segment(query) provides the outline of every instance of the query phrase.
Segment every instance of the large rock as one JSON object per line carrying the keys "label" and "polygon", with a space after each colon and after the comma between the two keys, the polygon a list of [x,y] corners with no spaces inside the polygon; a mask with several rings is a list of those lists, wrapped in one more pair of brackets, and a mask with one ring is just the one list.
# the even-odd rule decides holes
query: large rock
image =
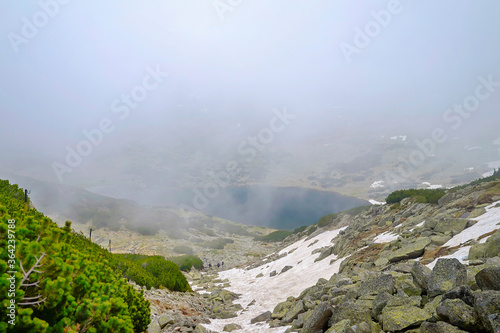
{"label": "large rock", "polygon": [[488,238],[485,243],[477,244],[472,246],[469,252],[469,260],[485,258],[491,258],[496,256],[500,256],[500,229]]}
{"label": "large rock", "polygon": [[282,323],[287,324],[291,323],[294,319],[296,319],[299,314],[305,311],[305,309],[304,304],[302,300],[299,300],[292,305],[286,313],[282,319]]}
{"label": "large rock", "polygon": [[231,332],[236,330],[240,330],[242,327],[240,325],[233,323],[229,323],[231,324],[226,324],[223,329],[224,332]]}
{"label": "large rock", "polygon": [[383,331],[399,331],[410,327],[417,326],[423,322],[431,318],[431,315],[426,311],[418,307],[410,305],[402,305],[404,306],[390,307],[385,307],[380,318],[383,324]]}
{"label": "large rock", "polygon": [[414,282],[415,285],[426,291],[428,290],[428,284],[432,270],[418,261],[415,261],[411,267],[411,274],[413,278]]}
{"label": "large rock", "polygon": [[347,319],[349,319],[352,325],[364,322],[370,322],[371,318],[371,310],[368,308],[359,305],[352,301],[344,302],[333,308],[333,312],[331,318],[330,324],[332,325],[337,322]]}
{"label": "large rock", "polygon": [[288,311],[292,305],[292,302],[290,301],[284,301],[286,302],[281,302],[276,305],[271,316],[273,320],[274,319],[282,319]]}
{"label": "large rock", "polygon": [[168,313],[166,313],[159,316],[158,321],[159,324],[162,329],[166,326],[175,323],[175,319],[173,315]]}
{"label": "large rock", "polygon": [[357,333],[352,329],[350,320],[346,319],[336,323],[328,329],[325,333]]}
{"label": "large rock", "polygon": [[489,290],[491,291],[475,292],[475,298],[474,307],[483,325],[487,332],[492,332],[496,333],[500,332],[500,291],[493,291]]}
{"label": "large rock", "polygon": [[309,317],[304,322],[302,330],[302,333],[315,333],[318,331],[324,331],[326,328],[329,320],[332,314],[332,308],[327,302],[322,302],[314,309]]}
{"label": "large rock", "polygon": [[379,321],[379,317],[382,313],[383,310],[393,296],[386,292],[380,292],[373,301],[372,304],[372,309],[371,311],[372,317]]}
{"label": "large rock", "polygon": [[428,293],[430,297],[432,297],[443,294],[453,289],[458,286],[467,284],[467,272],[465,266],[459,262],[456,258],[442,258],[437,260],[437,262],[434,267],[430,276],[428,286]]}
{"label": "large rock", "polygon": [[197,325],[194,330],[193,332],[196,333],[213,333],[211,332],[213,331],[209,330],[201,325]]}
{"label": "large rock", "polygon": [[161,328],[157,320],[153,320],[148,326],[148,330],[147,328],[148,333],[159,333],[161,332]]}
{"label": "large rock", "polygon": [[483,290],[495,290],[500,291],[500,267],[489,267],[491,268],[486,268],[477,273],[475,277],[475,280],[478,286]]}
{"label": "large rock", "polygon": [[466,331],[464,331],[452,325],[445,322],[440,321],[436,323],[429,322],[425,322],[423,323],[418,331],[420,333],[466,333]]}
{"label": "large rock", "polygon": [[474,296],[471,289],[468,285],[464,285],[457,287],[443,294],[443,296],[442,300],[451,299],[459,299],[465,302],[467,305],[472,306],[474,305]]}
{"label": "large rock", "polygon": [[454,236],[464,230],[467,224],[467,220],[465,219],[456,219],[445,218],[443,219],[439,220],[434,229],[434,231],[444,233],[451,231]]}
{"label": "large rock", "polygon": [[375,278],[370,279],[361,283],[358,291],[358,295],[361,296],[368,294],[371,295],[376,295],[381,292],[386,292],[390,294],[394,294],[395,281],[392,275],[387,274],[383,274]]}
{"label": "large rock", "polygon": [[408,244],[397,250],[387,255],[387,258],[390,263],[395,262],[402,260],[411,259],[419,257],[423,254],[425,249],[431,242],[430,238],[424,237],[419,237],[415,242]]}
{"label": "large rock", "polygon": [[466,331],[475,331],[480,330],[479,319],[474,309],[470,306],[460,299],[446,299],[437,307],[436,312],[439,317],[443,320]]}
{"label": "large rock", "polygon": [[267,311],[259,315],[252,319],[251,320],[251,324],[253,324],[259,322],[267,321],[267,320],[271,319],[271,312],[269,311]]}

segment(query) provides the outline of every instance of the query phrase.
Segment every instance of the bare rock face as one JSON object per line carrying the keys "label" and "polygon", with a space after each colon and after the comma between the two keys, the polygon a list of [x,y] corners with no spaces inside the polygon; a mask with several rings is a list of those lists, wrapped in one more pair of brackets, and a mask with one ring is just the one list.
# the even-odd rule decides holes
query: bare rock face
{"label": "bare rock face", "polygon": [[475,277],[475,280],[478,286],[483,290],[493,290],[500,291],[500,267],[493,267],[489,268],[486,268],[477,273]]}
{"label": "bare rock face", "polygon": [[429,279],[428,288],[428,293],[430,297],[434,297],[438,295],[441,295],[455,288],[455,287],[467,284],[467,272],[465,266],[456,259],[455,258],[449,259],[440,258],[437,262],[433,269]]}

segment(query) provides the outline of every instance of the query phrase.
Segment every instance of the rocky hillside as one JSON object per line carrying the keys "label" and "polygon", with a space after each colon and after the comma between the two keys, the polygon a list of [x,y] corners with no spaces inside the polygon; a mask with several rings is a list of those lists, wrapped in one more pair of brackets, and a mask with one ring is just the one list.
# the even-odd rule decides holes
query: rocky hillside
{"label": "rocky hillside", "polygon": [[[286,248],[243,269],[233,269],[219,273],[219,278],[226,282],[226,289],[241,296],[232,302],[241,305],[244,311],[238,311],[233,318],[211,320],[211,324],[203,324],[196,329],[218,331],[237,329],[241,332],[444,332],[500,332],[500,225],[500,182],[492,181],[451,189],[436,204],[418,203],[419,198],[407,198],[394,205],[374,206],[357,214],[341,213],[288,238]],[[197,282],[193,282],[202,293],[210,292]]]}

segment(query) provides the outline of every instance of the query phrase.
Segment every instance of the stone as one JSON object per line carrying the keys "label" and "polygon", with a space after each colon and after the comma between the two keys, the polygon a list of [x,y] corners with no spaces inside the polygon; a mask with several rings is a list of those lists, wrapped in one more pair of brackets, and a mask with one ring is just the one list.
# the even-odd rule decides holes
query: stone
{"label": "stone", "polygon": [[467,284],[467,272],[465,266],[459,262],[456,258],[439,258],[437,261],[431,273],[428,284],[428,293],[429,297],[434,297],[438,295],[441,295],[449,291],[458,286]]}
{"label": "stone", "polygon": [[333,247],[331,247],[321,252],[321,254],[313,261],[316,262],[320,261],[324,259],[332,254],[333,254]]}
{"label": "stone", "polygon": [[303,300],[298,300],[300,301],[295,302],[288,310],[282,319],[282,323],[287,324],[291,323],[294,319],[297,319],[297,316],[301,313],[305,311],[304,304]]}
{"label": "stone", "polygon": [[364,322],[357,325],[356,326],[356,333],[372,333],[372,325],[369,324],[365,322]]}
{"label": "stone", "polygon": [[372,304],[372,308],[371,313],[373,318],[379,320],[379,316],[381,315],[384,308],[391,299],[392,297],[389,293],[385,292],[380,292],[373,301]]}
{"label": "stone", "polygon": [[259,322],[267,321],[267,320],[271,319],[271,312],[269,311],[267,311],[263,313],[250,320],[251,324],[253,324]]}
{"label": "stone", "polygon": [[158,322],[162,330],[165,326],[176,323],[174,318],[171,314],[167,313],[160,315],[158,319]]}
{"label": "stone", "polygon": [[446,218],[439,220],[434,229],[435,232],[447,233],[445,232],[451,231],[453,235],[455,235],[459,233],[465,229],[467,223],[467,219],[455,219]]}
{"label": "stone", "polygon": [[443,294],[443,296],[442,300],[451,299],[460,299],[466,303],[467,305],[472,306],[474,305],[474,297],[471,288],[467,285],[464,285],[457,287]]}
{"label": "stone", "polygon": [[473,259],[490,258],[497,256],[500,256],[500,229],[488,237],[485,243],[477,244],[472,246],[469,252],[469,260]]}
{"label": "stone", "polygon": [[487,290],[489,291],[476,292],[474,295],[475,296],[474,307],[481,321],[484,328],[487,332],[497,333],[500,332],[500,291]]}
{"label": "stone", "polygon": [[197,325],[194,330],[193,332],[196,333],[212,333],[212,331],[207,329],[201,325]]}
{"label": "stone", "polygon": [[444,244],[452,238],[451,235],[435,235],[430,237],[431,240],[431,244],[436,246],[440,246]]}
{"label": "stone", "polygon": [[402,305],[404,306],[390,307],[386,306],[383,310],[380,318],[383,324],[383,331],[398,331],[418,325],[427,320],[431,318],[431,315],[425,310],[415,306],[409,305]]}
{"label": "stone", "polygon": [[148,330],[147,328],[148,333],[161,333],[161,328],[158,322],[159,321],[153,320],[148,326]]}
{"label": "stone", "polygon": [[393,277],[388,274],[383,274],[378,277],[370,279],[361,283],[360,287],[358,291],[358,295],[361,296],[368,294],[375,295],[381,292],[386,292],[390,294],[394,293],[395,282]]}
{"label": "stone", "polygon": [[495,290],[500,291],[500,267],[489,267],[491,268],[486,268],[477,273],[475,277],[475,281],[481,290]]}
{"label": "stone", "polygon": [[319,330],[324,331],[332,314],[332,309],[330,305],[326,302],[322,302],[314,309],[309,317],[304,322],[302,330],[302,333],[315,333]]}
{"label": "stone", "polygon": [[270,277],[273,277],[277,275],[277,274],[276,270],[274,270],[270,273]]}
{"label": "stone", "polygon": [[466,331],[464,331],[452,325],[445,322],[440,321],[436,323],[428,322],[424,322],[420,327],[418,332],[421,333],[466,333]]}
{"label": "stone", "polygon": [[415,261],[412,265],[411,272],[414,282],[415,285],[426,291],[428,290],[428,282],[430,278],[432,271],[430,268],[424,265],[418,261]]}
{"label": "stone", "polygon": [[348,301],[340,304],[333,308],[332,313],[333,311],[330,321],[330,326],[334,323],[341,321],[345,319],[349,319],[353,325],[363,322],[369,322],[371,319],[371,309],[361,306],[352,301]]}
{"label": "stone", "polygon": [[425,310],[433,316],[433,319],[439,318],[436,312],[437,307],[441,304],[443,297],[444,296],[440,295],[434,298],[429,302],[427,302],[424,306],[424,310]]}
{"label": "stone", "polygon": [[293,268],[293,266],[290,266],[288,265],[284,267],[283,268],[280,273],[280,274],[284,273]]}
{"label": "stone", "polygon": [[232,323],[228,324],[226,324],[223,329],[224,332],[230,332],[241,329],[242,327],[240,325]]}
{"label": "stone", "polygon": [[412,259],[420,257],[424,253],[425,249],[431,242],[430,238],[424,237],[419,237],[415,242],[408,244],[397,250],[393,252],[388,254],[387,258],[389,263],[396,262],[401,260]]}
{"label": "stone", "polygon": [[349,319],[345,319],[336,323],[328,329],[325,333],[357,333],[352,329],[350,320]]}
{"label": "stone", "polygon": [[464,330],[469,331],[475,331],[480,330],[479,319],[474,309],[470,306],[460,299],[445,299],[436,309],[437,314],[442,320],[447,322]]}

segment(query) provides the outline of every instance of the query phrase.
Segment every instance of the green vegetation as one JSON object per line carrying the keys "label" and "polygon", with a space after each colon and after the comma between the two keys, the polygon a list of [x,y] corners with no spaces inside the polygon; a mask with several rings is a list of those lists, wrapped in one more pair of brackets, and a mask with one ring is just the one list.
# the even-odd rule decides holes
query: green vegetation
{"label": "green vegetation", "polygon": [[445,189],[409,189],[407,190],[400,190],[393,192],[386,197],[386,202],[389,204],[399,203],[404,199],[409,197],[414,198],[415,202],[420,203],[427,203],[436,204],[441,197],[445,195]]}
{"label": "green vegetation", "polygon": [[269,233],[268,235],[254,237],[254,240],[258,241],[267,242],[279,242],[284,240],[284,239],[292,234],[292,231],[284,230],[280,230]]}
{"label": "green vegetation", "polygon": [[224,249],[224,248],[227,244],[234,243],[234,240],[230,239],[220,238],[216,238],[218,239],[211,240],[203,243],[203,246],[214,249]]}
{"label": "green vegetation", "polygon": [[182,255],[184,256],[173,257],[168,259],[173,262],[178,266],[180,270],[188,272],[193,267],[201,271],[203,263],[202,260],[198,257],[194,255]]}
{"label": "green vegetation", "polygon": [[308,226],[304,226],[306,225],[298,227],[292,231],[293,234],[297,234],[306,230]]}
{"label": "green vegetation", "polygon": [[193,249],[191,247],[184,245],[178,245],[173,248],[173,251],[179,254],[193,254]]}
{"label": "green vegetation", "polygon": [[[475,185],[486,182],[494,181],[500,178],[500,168],[495,170],[494,169],[493,175],[475,180],[470,183],[469,185]],[[467,186],[466,184],[465,186]]]}
{"label": "green vegetation", "polygon": [[[70,221],[62,229],[35,209],[28,209],[25,215],[24,195],[21,189],[2,180],[0,184],[0,202],[4,208],[0,217],[0,294],[4,296],[0,306],[0,332],[4,332],[8,329],[19,332],[52,332],[75,331],[101,332],[118,331],[122,332],[145,331],[150,320],[149,302],[122,278],[121,274],[109,266],[110,254],[99,246],[90,242],[82,235],[71,232]],[[8,322],[12,319],[8,315],[7,308],[11,298],[17,306],[13,327]],[[15,271],[15,282],[14,291],[10,292],[9,271]]]}
{"label": "green vegetation", "polygon": [[[24,192],[16,185],[11,185],[8,181],[0,180],[0,294],[5,295],[0,302],[0,332],[10,331],[21,332],[144,332],[150,321],[150,304],[143,296],[143,292],[136,291],[123,277],[130,279],[141,285],[149,287],[166,287],[172,290],[190,290],[186,280],[175,263],[158,256],[116,255],[91,242],[84,235],[73,232],[69,221],[61,228],[35,209],[27,208],[25,213]],[[11,299],[16,302],[15,319],[10,318],[8,306]],[[15,282],[11,292],[10,271],[14,272]],[[14,325],[9,324],[10,319]]]}
{"label": "green vegetation", "polygon": [[333,222],[333,220],[339,215],[335,213],[336,214],[329,214],[324,216],[317,222],[317,226],[320,227],[324,227],[328,225]]}
{"label": "green vegetation", "polygon": [[161,256],[150,256],[134,254],[115,254],[112,259],[111,265],[121,271],[123,276],[135,282],[140,285],[145,286],[149,289],[152,287],[157,288],[166,288],[177,291],[192,291],[186,279],[179,269],[178,265],[172,261],[168,260]]}

